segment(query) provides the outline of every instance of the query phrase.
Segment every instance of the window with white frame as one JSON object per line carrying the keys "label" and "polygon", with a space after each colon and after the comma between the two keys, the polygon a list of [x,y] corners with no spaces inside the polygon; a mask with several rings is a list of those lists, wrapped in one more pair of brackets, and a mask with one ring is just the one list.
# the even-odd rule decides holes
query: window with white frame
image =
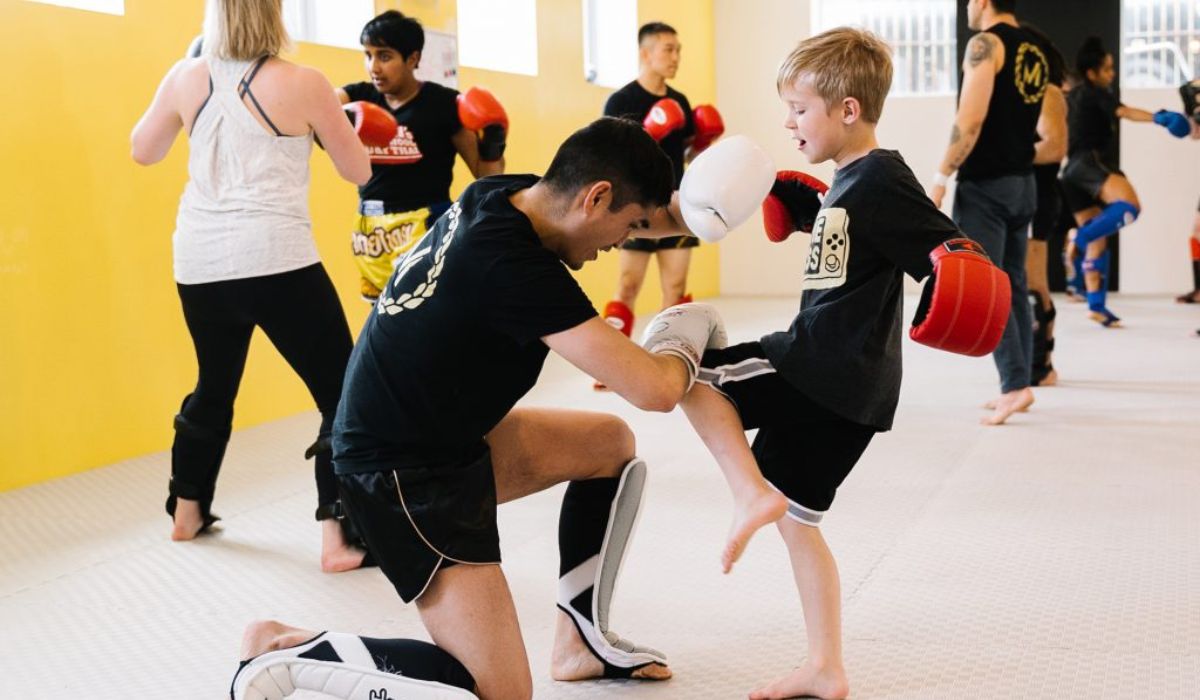
{"label": "window with white frame", "polygon": [[852,26],[867,29],[885,40],[893,49],[893,79],[891,94],[899,96],[956,94],[958,77],[956,23],[958,4],[955,0],[815,0],[813,4],[813,21],[815,33],[839,26]]}
{"label": "window with white frame", "polygon": [[364,25],[376,15],[374,0],[283,0],[283,11],[285,24],[293,40],[336,47],[360,49],[359,39]]}
{"label": "window with white frame", "polygon": [[637,0],[583,0],[584,34],[584,74],[587,81],[599,86],[615,88],[620,87],[636,77],[638,71],[637,18]]}
{"label": "window with white frame", "polygon": [[536,0],[457,0],[457,11],[459,63],[463,66],[527,75],[538,75]]}
{"label": "window with white frame", "polygon": [[1200,0],[1124,0],[1122,8],[1122,88],[1175,87],[1200,75]]}
{"label": "window with white frame", "polygon": [[124,15],[124,0],[32,0],[30,1],[46,4],[116,15]]}

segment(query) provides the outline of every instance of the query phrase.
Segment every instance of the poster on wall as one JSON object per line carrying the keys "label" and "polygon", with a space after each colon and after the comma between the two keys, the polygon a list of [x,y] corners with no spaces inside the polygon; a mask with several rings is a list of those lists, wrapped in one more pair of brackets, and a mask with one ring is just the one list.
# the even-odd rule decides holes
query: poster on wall
{"label": "poster on wall", "polygon": [[414,75],[420,80],[426,80],[438,83],[444,86],[458,89],[458,71],[457,38],[455,34],[426,29],[425,34],[425,44],[422,54],[420,64]]}

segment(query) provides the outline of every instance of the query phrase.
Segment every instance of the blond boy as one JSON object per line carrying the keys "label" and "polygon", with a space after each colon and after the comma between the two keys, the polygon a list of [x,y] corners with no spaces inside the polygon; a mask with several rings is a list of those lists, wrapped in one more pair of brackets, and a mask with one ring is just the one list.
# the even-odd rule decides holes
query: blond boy
{"label": "blond boy", "polygon": [[[818,526],[840,486],[877,432],[891,429],[901,382],[902,275],[921,279],[945,265],[971,262],[928,287],[922,306],[932,320],[943,293],[979,302],[972,283],[998,273],[945,215],[935,208],[898,152],[878,149],[875,131],[893,75],[888,46],[868,32],[841,27],[800,42],[782,64],[777,79],[778,92],[788,111],[784,124],[801,152],[812,164],[832,159],[838,170],[822,202],[823,185],[799,173],[781,171],[764,210],[768,238],[780,242],[797,229],[813,232],[804,270],[802,305],[790,328],[751,342],[705,352],[697,383],[682,404],[689,419],[720,465],[734,494],[736,517],[722,561],[727,572],[757,528],[774,521],[786,543],[802,603],[807,635],[807,655],[797,668],[751,692],[750,698],[845,697],[850,690],[843,662],[838,569]],[[753,445],[747,442],[744,430],[759,429]],[[947,290],[954,278],[967,284]],[[772,495],[763,492],[764,476]]]}

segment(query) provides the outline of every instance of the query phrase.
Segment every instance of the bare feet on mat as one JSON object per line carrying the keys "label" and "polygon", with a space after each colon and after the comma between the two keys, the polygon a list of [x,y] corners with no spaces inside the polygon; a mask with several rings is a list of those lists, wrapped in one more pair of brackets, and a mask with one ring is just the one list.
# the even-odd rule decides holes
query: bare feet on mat
{"label": "bare feet on mat", "polygon": [[1004,394],[994,402],[993,413],[980,421],[982,425],[993,426],[1001,425],[1015,413],[1027,411],[1034,402],[1034,395],[1031,389],[1027,387],[1026,388]]}
{"label": "bare feet on mat", "polygon": [[[555,638],[551,661],[551,678],[561,681],[575,681],[601,678],[604,674],[604,667],[600,660],[593,654],[581,638],[578,630],[566,613],[558,609]],[[669,667],[654,663],[633,671],[631,678],[645,680],[667,680],[673,675]]]}
{"label": "bare feet on mat", "polygon": [[366,556],[365,551],[351,545],[346,541],[344,532],[338,519],[331,518],[320,521],[322,533],[321,570],[327,573],[336,573],[348,571],[361,567]]}
{"label": "bare feet on mat", "polygon": [[198,501],[181,498],[177,498],[173,520],[173,530],[171,536],[172,541],[188,541],[194,539],[204,527],[204,518]]}
{"label": "bare feet on mat", "polygon": [[749,694],[750,700],[779,700],[798,697],[815,697],[827,700],[840,700],[849,694],[848,682],[843,668],[817,667],[806,660],[802,665],[783,677],[779,678]]}

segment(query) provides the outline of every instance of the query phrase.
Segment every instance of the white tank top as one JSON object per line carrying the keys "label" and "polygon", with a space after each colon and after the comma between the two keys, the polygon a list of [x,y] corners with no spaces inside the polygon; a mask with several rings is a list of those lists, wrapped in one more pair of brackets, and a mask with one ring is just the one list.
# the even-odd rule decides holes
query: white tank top
{"label": "white tank top", "polygon": [[181,198],[173,240],[175,281],[182,284],[196,284],[276,274],[301,268],[320,262],[313,238],[308,206],[309,165],[312,137],[277,135],[267,130],[249,111],[256,107],[244,103],[238,89],[248,89],[259,62],[227,61],[209,57],[211,95],[200,109],[190,134],[189,179]]}

